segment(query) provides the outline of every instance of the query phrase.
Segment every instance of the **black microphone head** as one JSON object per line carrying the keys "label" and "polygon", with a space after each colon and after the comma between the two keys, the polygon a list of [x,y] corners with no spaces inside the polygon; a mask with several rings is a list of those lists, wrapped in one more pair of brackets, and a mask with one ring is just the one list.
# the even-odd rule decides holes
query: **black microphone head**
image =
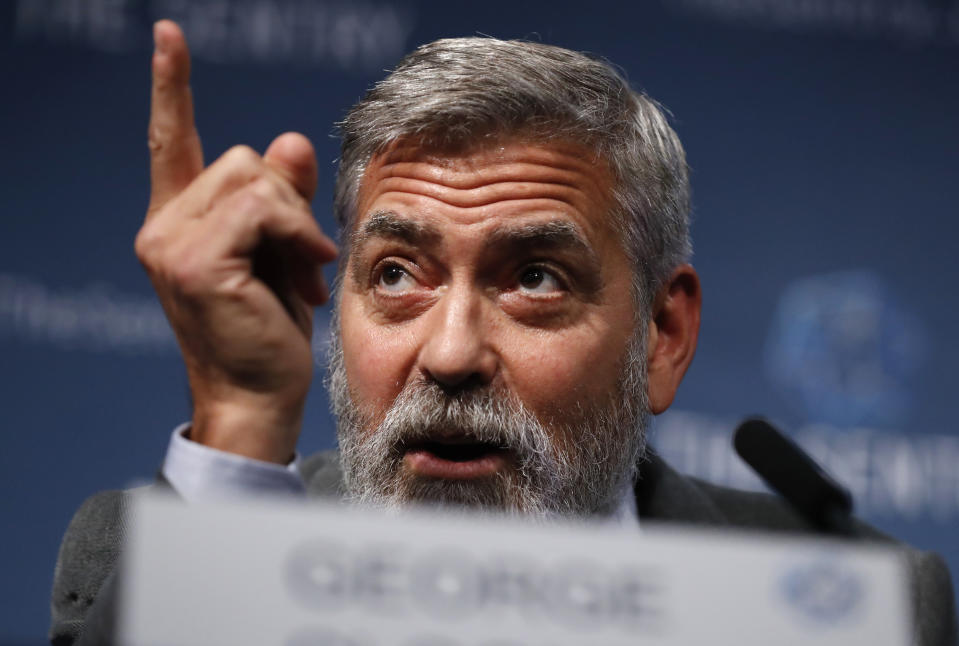
{"label": "black microphone head", "polygon": [[837,515],[848,517],[852,510],[853,505],[850,493],[821,468],[816,462],[797,445],[762,418],[751,418],[744,421],[736,430],[734,436],[734,445],[737,452],[763,479],[770,486],[794,506],[805,516],[821,527],[832,525]]}

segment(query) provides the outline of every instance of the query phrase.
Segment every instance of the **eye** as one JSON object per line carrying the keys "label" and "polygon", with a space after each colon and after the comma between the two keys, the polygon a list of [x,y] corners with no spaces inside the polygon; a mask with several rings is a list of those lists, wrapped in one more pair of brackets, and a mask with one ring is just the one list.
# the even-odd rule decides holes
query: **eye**
{"label": "eye", "polygon": [[377,287],[389,292],[400,292],[412,289],[415,285],[415,281],[411,275],[402,267],[396,264],[389,263],[382,267],[378,280],[376,282]]}
{"label": "eye", "polygon": [[531,294],[548,294],[563,290],[564,288],[559,278],[552,272],[542,267],[536,266],[531,266],[523,270],[518,281],[520,291]]}

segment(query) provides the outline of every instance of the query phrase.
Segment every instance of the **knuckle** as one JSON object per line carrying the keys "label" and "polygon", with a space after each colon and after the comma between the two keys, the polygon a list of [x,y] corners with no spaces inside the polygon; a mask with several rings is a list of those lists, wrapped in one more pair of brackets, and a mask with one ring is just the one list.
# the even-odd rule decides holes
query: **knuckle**
{"label": "knuckle", "polygon": [[312,217],[312,208],[309,201],[302,197],[297,191],[293,190],[292,193],[292,206],[298,210]]}
{"label": "knuckle", "polygon": [[146,265],[151,265],[156,257],[158,249],[162,247],[163,243],[162,236],[156,228],[145,224],[138,233],[134,241],[134,250],[139,260]]}
{"label": "knuckle", "polygon": [[223,159],[228,162],[231,166],[246,169],[258,169],[262,164],[262,159],[258,153],[249,146],[240,144],[233,146],[224,153]]}
{"label": "knuckle", "polygon": [[135,238],[134,246],[138,257],[157,288],[162,284],[164,292],[188,295],[196,293],[207,271],[207,260],[203,247],[191,241],[167,235],[158,227],[148,225],[143,227]]}
{"label": "knuckle", "polygon": [[232,209],[237,213],[249,218],[261,216],[264,212],[270,208],[271,199],[255,188],[253,183],[241,190],[236,192],[232,200]]}
{"label": "knuckle", "polygon": [[166,147],[166,142],[169,138],[169,133],[167,129],[155,122],[151,122],[148,127],[147,140],[149,150],[153,153],[158,153]]}
{"label": "knuckle", "polygon": [[283,199],[282,191],[278,185],[267,176],[262,176],[250,183],[247,190],[261,199],[266,202],[277,202]]}

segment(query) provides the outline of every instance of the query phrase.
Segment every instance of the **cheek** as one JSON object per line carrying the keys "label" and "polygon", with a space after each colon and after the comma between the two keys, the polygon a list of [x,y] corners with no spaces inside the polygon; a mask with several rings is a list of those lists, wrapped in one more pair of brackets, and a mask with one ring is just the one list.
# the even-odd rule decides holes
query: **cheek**
{"label": "cheek", "polygon": [[390,406],[405,384],[406,378],[415,356],[415,345],[408,332],[401,326],[384,327],[373,324],[364,316],[361,304],[345,294],[340,307],[342,343],[347,377],[355,404],[373,412],[378,417]]}
{"label": "cheek", "polygon": [[532,339],[524,339],[504,350],[504,362],[508,369],[510,385],[530,408],[542,416],[568,416],[580,409],[588,411],[596,406],[605,404],[617,390],[626,343],[622,334],[614,334],[607,328],[598,326],[541,335]]}

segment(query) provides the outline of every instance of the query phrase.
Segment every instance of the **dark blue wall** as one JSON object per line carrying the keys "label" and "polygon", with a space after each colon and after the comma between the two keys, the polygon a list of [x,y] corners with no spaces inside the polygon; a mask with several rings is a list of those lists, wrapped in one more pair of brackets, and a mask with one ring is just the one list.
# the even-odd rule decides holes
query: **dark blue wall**
{"label": "dark blue wall", "polygon": [[[620,3],[489,2],[317,3],[300,0],[20,0],[0,5],[0,210],[0,344],[4,449],[0,454],[5,565],[0,590],[0,643],[42,643],[47,621],[47,600],[58,543],[73,510],[89,493],[149,479],[159,464],[171,429],[189,416],[185,380],[172,339],[131,249],[148,196],[146,132],[149,90],[149,24],[157,17],[180,18],[193,45],[197,120],[209,159],[240,141],[261,149],[279,132],[298,129],[314,139],[322,165],[315,213],[328,231],[336,143],[332,124],[404,51],[437,37],[477,34],[530,38],[602,54],[626,69],[631,80],[671,109],[694,174],[696,263],[704,283],[705,305],[700,349],[672,412],[657,421],[656,443],[680,467],[738,485],[757,486],[728,450],[729,431],[747,413],[765,413],[793,433],[854,489],[863,515],[895,535],[944,554],[959,572],[959,436],[955,424],[959,315],[955,293],[959,180],[959,1],[683,0],[619,8]],[[319,382],[308,407],[303,452],[331,446],[334,434]]]}

